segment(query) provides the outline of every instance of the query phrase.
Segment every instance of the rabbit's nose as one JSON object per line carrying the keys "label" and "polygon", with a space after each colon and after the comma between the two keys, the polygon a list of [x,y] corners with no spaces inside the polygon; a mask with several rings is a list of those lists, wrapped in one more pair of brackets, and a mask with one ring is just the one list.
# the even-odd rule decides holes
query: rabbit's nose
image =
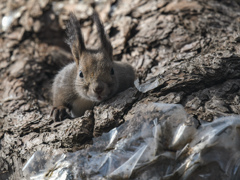
{"label": "rabbit's nose", "polygon": [[94,88],[94,92],[97,94],[99,94],[103,91],[103,87],[99,86],[98,86]]}
{"label": "rabbit's nose", "polygon": [[93,85],[92,90],[93,88],[94,93],[98,94],[99,95],[103,92],[104,88],[104,84],[101,82],[94,82]]}

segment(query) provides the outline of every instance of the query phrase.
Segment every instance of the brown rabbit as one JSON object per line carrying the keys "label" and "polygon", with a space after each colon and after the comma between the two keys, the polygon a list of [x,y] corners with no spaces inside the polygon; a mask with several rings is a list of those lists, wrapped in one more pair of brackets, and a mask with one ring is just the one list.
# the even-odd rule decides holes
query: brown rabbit
{"label": "brown rabbit", "polygon": [[112,46],[105,33],[104,28],[96,12],[93,12],[93,19],[96,25],[101,44],[100,48],[96,49],[87,49],[85,46],[79,23],[76,17],[72,12],[70,15],[70,21],[67,27],[67,34],[68,38],[67,42],[71,49],[75,62],[68,65],[59,72],[55,78],[52,89],[53,95],[53,105],[54,107],[51,114],[56,121],[71,117],[67,110],[71,113],[73,117],[78,117],[83,115],[86,110],[92,109],[95,103],[103,101],[124,90],[134,85],[135,74],[133,69],[130,65],[126,63],[113,61]]}

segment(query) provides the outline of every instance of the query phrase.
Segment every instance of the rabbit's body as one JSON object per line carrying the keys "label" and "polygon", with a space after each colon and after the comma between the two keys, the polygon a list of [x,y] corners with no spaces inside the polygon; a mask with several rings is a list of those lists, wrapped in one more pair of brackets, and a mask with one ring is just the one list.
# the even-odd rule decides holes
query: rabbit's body
{"label": "rabbit's body", "polygon": [[65,107],[71,110],[74,117],[82,116],[87,109],[91,109],[93,107],[94,103],[94,102],[84,98],[78,94],[77,88],[80,88],[75,86],[75,79],[77,75],[77,70],[76,65],[75,63],[71,63],[63,68],[57,75],[55,78],[53,85],[52,92],[53,90],[53,103],[54,107],[64,106]]}
{"label": "rabbit's body", "polygon": [[85,47],[79,24],[75,15],[71,14],[70,23],[68,26],[68,35],[69,39],[68,44],[70,45],[75,62],[68,65],[60,71],[54,80],[52,91],[53,93],[53,110],[51,114],[54,116],[55,120],[63,120],[66,113],[66,109],[69,109],[75,117],[82,116],[86,110],[93,108],[95,103],[103,101],[124,90],[132,86],[135,78],[135,74],[133,69],[129,64],[121,62],[112,61],[112,46],[106,36],[102,25],[96,13],[93,16],[98,29],[99,36],[101,41],[101,47],[95,50],[87,49]]}

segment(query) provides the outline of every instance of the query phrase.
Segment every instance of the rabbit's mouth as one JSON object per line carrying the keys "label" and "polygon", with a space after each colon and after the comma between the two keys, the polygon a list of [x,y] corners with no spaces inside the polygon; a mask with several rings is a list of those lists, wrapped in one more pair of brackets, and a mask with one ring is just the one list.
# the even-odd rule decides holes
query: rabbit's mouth
{"label": "rabbit's mouth", "polygon": [[102,96],[98,95],[97,98],[100,102],[101,101],[103,100]]}
{"label": "rabbit's mouth", "polygon": [[105,91],[100,92],[102,93],[90,92],[87,94],[89,100],[90,99],[92,101],[97,102],[101,102],[107,99],[108,99],[109,95],[109,93],[108,92],[104,90]]}
{"label": "rabbit's mouth", "polygon": [[100,95],[95,95],[97,96],[91,96],[90,99],[95,102],[100,102],[104,100],[105,99],[104,96]]}
{"label": "rabbit's mouth", "polygon": [[97,95],[96,94],[95,99],[97,99],[97,102],[101,102],[109,98],[108,97],[107,95]]}

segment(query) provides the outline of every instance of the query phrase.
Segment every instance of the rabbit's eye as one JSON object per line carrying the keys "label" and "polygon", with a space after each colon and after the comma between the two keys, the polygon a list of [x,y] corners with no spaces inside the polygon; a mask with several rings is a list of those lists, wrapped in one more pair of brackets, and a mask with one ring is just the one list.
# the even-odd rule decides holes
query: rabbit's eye
{"label": "rabbit's eye", "polygon": [[111,71],[111,75],[114,75],[114,71],[112,67]]}
{"label": "rabbit's eye", "polygon": [[79,72],[79,77],[82,78],[84,77],[82,71]]}

